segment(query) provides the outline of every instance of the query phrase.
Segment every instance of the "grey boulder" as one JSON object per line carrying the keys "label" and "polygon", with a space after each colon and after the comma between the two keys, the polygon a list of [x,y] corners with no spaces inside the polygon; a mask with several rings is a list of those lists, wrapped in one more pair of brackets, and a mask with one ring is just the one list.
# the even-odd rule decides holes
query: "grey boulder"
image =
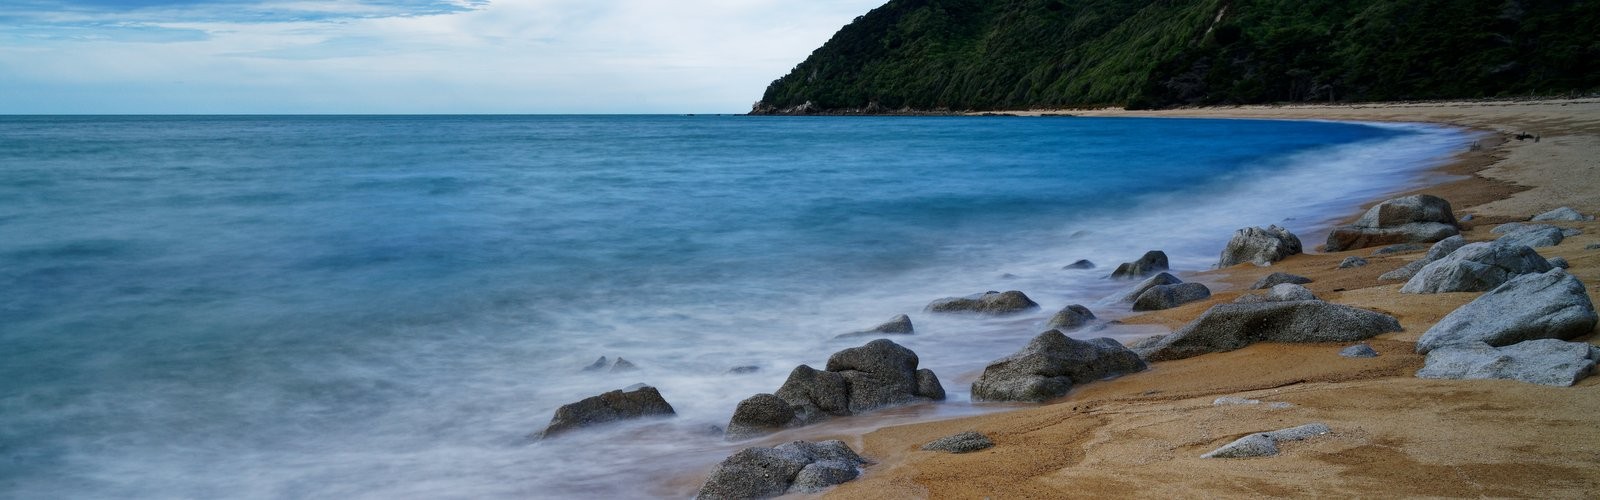
{"label": "grey boulder", "polygon": [[1292,255],[1301,253],[1302,245],[1300,239],[1286,229],[1275,225],[1266,228],[1250,227],[1237,230],[1221,254],[1217,267],[1221,268],[1247,262],[1260,266],[1266,266]]}
{"label": "grey boulder", "polygon": [[643,386],[629,391],[615,390],[584,399],[578,402],[564,405],[557,409],[550,423],[538,437],[547,438],[578,429],[623,420],[651,417],[666,417],[675,415],[674,409],[665,401],[656,388],[648,386]]}
{"label": "grey boulder", "polygon": [[901,314],[886,322],[867,330],[842,334],[834,338],[855,338],[891,334],[900,334],[905,335],[914,334],[914,328],[908,315]]}
{"label": "grey boulder", "polygon": [[1105,338],[1083,341],[1073,339],[1056,330],[1050,330],[1037,336],[1019,352],[991,363],[971,386],[972,399],[976,401],[1018,401],[1041,402],[1064,395],[1075,385],[1144,370],[1147,366],[1138,356],[1114,340]]}
{"label": "grey boulder", "polygon": [[738,499],[769,498],[791,493],[812,493],[856,478],[859,474],[859,467],[870,462],[858,455],[841,441],[832,440],[816,443],[797,441],[771,448],[761,447],[746,448],[726,458],[710,474],[696,497],[700,499]]}
{"label": "grey boulder", "polygon": [[1169,266],[1168,258],[1164,252],[1155,250],[1146,252],[1139,260],[1122,264],[1110,275],[1114,279],[1135,279],[1147,276],[1157,272],[1168,270]]}
{"label": "grey boulder", "polygon": [[1521,275],[1513,278],[1448,314],[1425,332],[1416,344],[1417,353],[1424,353],[1448,345],[1482,342],[1492,346],[1503,346],[1535,339],[1571,339],[1590,334],[1597,322],[1597,314],[1584,285],[1575,277],[1558,268],[1542,273]]}
{"label": "grey boulder", "polygon": [[1548,225],[1526,225],[1518,224],[1516,228],[1505,232],[1496,240],[1516,245],[1523,245],[1534,248],[1539,248],[1559,245],[1565,238],[1562,228]]}
{"label": "grey boulder", "polygon": [[1188,303],[1206,299],[1210,297],[1210,290],[1201,283],[1181,283],[1180,284],[1164,285],[1155,286],[1143,292],[1136,298],[1132,307],[1133,311],[1149,311],[1169,309]]}
{"label": "grey boulder", "polygon": [[1313,423],[1276,431],[1257,433],[1248,435],[1201,456],[1201,458],[1247,458],[1277,455],[1279,451],[1277,444],[1284,441],[1298,441],[1332,432],[1325,424]]}
{"label": "grey boulder", "polygon": [[1115,301],[1130,303],[1135,301],[1141,294],[1150,289],[1157,286],[1179,284],[1184,282],[1169,273],[1162,272],[1146,279],[1137,284],[1122,291],[1115,295]]}
{"label": "grey boulder", "polygon": [[1430,248],[1423,258],[1408,263],[1401,267],[1378,276],[1380,280],[1408,280],[1429,263],[1441,259],[1457,250],[1467,243],[1462,236],[1456,235],[1439,241]]}
{"label": "grey boulder", "polygon": [[1534,216],[1531,221],[1581,221],[1594,220],[1594,216],[1585,216],[1570,207],[1562,207]]}
{"label": "grey boulder", "polygon": [[1314,281],[1306,277],[1280,272],[1273,272],[1259,280],[1251,286],[1251,289],[1266,289],[1282,283],[1303,284],[1311,283]]}
{"label": "grey boulder", "polygon": [[797,410],[784,400],[773,394],[758,394],[740,402],[724,432],[726,439],[739,440],[769,434],[801,423],[797,416]]}
{"label": "grey boulder", "polygon": [[1216,305],[1177,331],[1152,344],[1143,346],[1137,351],[1147,362],[1181,359],[1208,353],[1235,350],[1256,342],[1287,342],[1292,343],[1347,342],[1363,340],[1383,333],[1401,331],[1400,323],[1391,316],[1371,311],[1315,300]]}
{"label": "grey boulder", "polygon": [[958,454],[982,450],[994,446],[993,440],[976,431],[968,431],[934,440],[920,448],[926,451],[944,451]]}
{"label": "grey boulder", "polygon": [[1329,252],[1400,243],[1417,243],[1434,242],[1460,233],[1448,200],[1429,195],[1413,195],[1385,201],[1371,208],[1353,224],[1336,228],[1329,235],[1324,249]]}
{"label": "grey boulder", "polygon": [[1401,293],[1434,293],[1487,291],[1518,275],[1548,272],[1552,267],[1547,261],[1530,247],[1497,241],[1466,244],[1443,258],[1425,265],[1401,289]]}
{"label": "grey boulder", "polygon": [[1415,374],[1418,378],[1439,379],[1505,379],[1550,386],[1570,386],[1591,374],[1600,355],[1600,350],[1589,344],[1550,339],[1527,341],[1503,347],[1494,347],[1484,343],[1459,344],[1440,347],[1428,353],[1424,367]]}
{"label": "grey boulder", "polygon": [[929,312],[950,313],[958,313],[963,312],[990,315],[1002,315],[1023,312],[1039,308],[1038,304],[1019,291],[1012,290],[1004,292],[991,291],[972,296],[956,298],[955,297],[936,300],[928,305],[925,310]]}
{"label": "grey boulder", "polygon": [[1046,324],[1046,328],[1066,331],[1081,328],[1096,318],[1092,312],[1084,306],[1077,304],[1073,304],[1065,307],[1050,318]]}

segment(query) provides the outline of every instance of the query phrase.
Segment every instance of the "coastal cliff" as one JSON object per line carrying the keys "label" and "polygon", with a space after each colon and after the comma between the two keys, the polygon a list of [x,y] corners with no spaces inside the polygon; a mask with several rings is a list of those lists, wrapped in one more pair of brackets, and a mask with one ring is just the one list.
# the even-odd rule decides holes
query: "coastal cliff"
{"label": "coastal cliff", "polygon": [[1199,105],[1293,102],[1354,102],[1573,94],[1600,90],[1600,39],[1591,28],[1600,24],[1600,2],[1576,0],[1539,1],[1497,0],[996,0],[892,0],[849,23],[789,73],[770,84],[751,114],[884,114],[1116,106],[1136,109]]}

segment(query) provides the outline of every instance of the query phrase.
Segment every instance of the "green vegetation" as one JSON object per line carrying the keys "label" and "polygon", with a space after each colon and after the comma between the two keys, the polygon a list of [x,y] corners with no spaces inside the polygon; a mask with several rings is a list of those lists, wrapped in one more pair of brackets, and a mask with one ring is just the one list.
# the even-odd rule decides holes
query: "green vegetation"
{"label": "green vegetation", "polygon": [[1600,0],[893,0],[851,22],[789,74],[771,83],[756,111],[773,112],[810,103],[819,111],[917,109],[991,110],[1116,105],[1135,107],[1313,101],[1369,101],[1567,94],[1600,90]]}

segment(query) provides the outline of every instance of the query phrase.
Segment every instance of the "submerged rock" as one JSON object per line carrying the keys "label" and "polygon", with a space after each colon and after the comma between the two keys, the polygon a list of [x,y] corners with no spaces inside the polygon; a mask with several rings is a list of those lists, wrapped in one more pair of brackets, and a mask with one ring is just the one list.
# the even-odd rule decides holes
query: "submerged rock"
{"label": "submerged rock", "polygon": [[1138,311],[1148,311],[1169,309],[1188,303],[1206,299],[1210,297],[1210,290],[1202,284],[1196,283],[1179,283],[1181,284],[1162,285],[1154,286],[1143,292],[1135,300],[1131,310]]}
{"label": "submerged rock", "polygon": [[1081,270],[1092,269],[1096,267],[1094,263],[1085,259],[1081,259],[1073,263],[1063,267],[1064,270]]}
{"label": "submerged rock", "polygon": [[1075,385],[1146,369],[1145,363],[1132,352],[1114,340],[1105,338],[1083,341],[1073,339],[1056,330],[1050,330],[1037,336],[1019,352],[991,363],[973,384],[971,390],[973,401],[1019,401],[1040,402],[1064,395]]}
{"label": "submerged rock", "polygon": [[1169,266],[1168,258],[1164,252],[1156,250],[1146,252],[1139,260],[1121,264],[1112,274],[1112,279],[1135,279],[1144,277],[1157,272],[1168,270]]}
{"label": "submerged rock", "polygon": [[1276,285],[1285,283],[1300,284],[1302,285],[1314,282],[1311,279],[1301,276],[1280,272],[1274,272],[1258,280],[1250,289],[1263,289],[1270,288]]}
{"label": "submerged rock", "polygon": [[1400,323],[1391,316],[1371,311],[1314,300],[1246,304],[1218,304],[1182,328],[1151,345],[1141,347],[1137,352],[1148,362],[1181,359],[1208,353],[1230,351],[1261,341],[1301,343],[1359,341],[1384,333],[1401,331]]}
{"label": "submerged rock", "polygon": [[1019,313],[1039,308],[1038,304],[1019,291],[996,292],[992,291],[973,296],[957,298],[946,298],[937,300],[929,304],[925,310],[929,312],[949,313],[964,312],[991,315],[1001,315]]}
{"label": "submerged rock", "polygon": [[870,462],[858,455],[840,440],[817,442],[796,441],[773,448],[757,447],[745,448],[722,461],[710,474],[696,496],[700,499],[742,499],[769,498],[791,493],[812,493],[859,477],[859,467]]}
{"label": "submerged rock", "polygon": [[1530,220],[1535,221],[1581,221],[1594,220],[1594,216],[1585,216],[1570,207],[1562,207],[1535,216]]}
{"label": "submerged rock", "polygon": [[1083,327],[1096,318],[1092,312],[1084,306],[1076,304],[1072,304],[1067,306],[1055,314],[1046,324],[1046,328],[1055,329],[1066,331],[1077,329]]}
{"label": "submerged rock", "polygon": [[1459,234],[1457,223],[1448,201],[1431,195],[1414,195],[1389,200],[1374,206],[1353,224],[1337,228],[1329,234],[1325,247],[1326,251],[1333,252],[1375,246],[1403,243],[1417,243],[1434,242]]}
{"label": "submerged rock", "polygon": [[1476,292],[1489,290],[1518,275],[1545,272],[1553,267],[1536,252],[1527,246],[1510,244],[1500,241],[1467,244],[1446,256],[1423,267],[1400,289],[1402,293]]}
{"label": "submerged rock", "polygon": [[983,450],[994,446],[993,440],[976,431],[968,431],[935,440],[921,447],[924,451],[944,451],[957,454]]}
{"label": "submerged rock", "polygon": [[538,437],[547,438],[577,429],[623,420],[651,417],[675,416],[675,412],[654,387],[644,386],[630,391],[617,390],[611,391],[573,403],[561,406],[556,412],[550,423]]}
{"label": "submerged rock", "polygon": [[836,339],[843,338],[856,338],[889,334],[908,335],[914,333],[914,328],[908,315],[900,314],[886,322],[867,330],[842,334],[835,337]]}
{"label": "submerged rock", "polygon": [[1434,379],[1505,379],[1550,386],[1570,386],[1591,374],[1600,355],[1600,349],[1586,343],[1570,342],[1552,339],[1528,340],[1503,347],[1494,347],[1482,342],[1442,346],[1429,352],[1423,369],[1417,372],[1416,377]]}
{"label": "submerged rock", "polygon": [[724,372],[724,374],[731,375],[739,375],[750,374],[758,372],[762,369],[758,366],[754,365],[744,365],[731,368]]}
{"label": "submerged rock", "polygon": [[609,359],[605,356],[600,356],[598,359],[589,365],[582,369],[582,371],[587,372],[599,371],[605,369],[609,363]]}
{"label": "submerged rock", "polygon": [[1358,256],[1349,256],[1342,261],[1338,266],[1338,268],[1344,269],[1364,266],[1368,264],[1368,260]]}
{"label": "submerged rock", "polygon": [[1302,249],[1301,240],[1286,229],[1273,225],[1266,228],[1250,227],[1237,230],[1221,254],[1217,267],[1223,268],[1246,262],[1261,266],[1266,266],[1292,255],[1301,253]]}
{"label": "submerged rock", "polygon": [[609,370],[610,373],[623,373],[637,371],[638,367],[633,363],[619,357]]}
{"label": "submerged rock", "polygon": [[1277,455],[1279,451],[1277,444],[1286,441],[1298,441],[1332,432],[1325,424],[1313,423],[1276,431],[1251,434],[1241,438],[1201,456],[1201,458],[1245,458]]}
{"label": "submerged rock", "polygon": [[1597,314],[1584,285],[1575,277],[1562,270],[1554,269],[1543,273],[1522,275],[1513,278],[1446,315],[1426,331],[1416,344],[1417,353],[1424,353],[1446,345],[1482,342],[1492,346],[1503,346],[1534,339],[1572,339],[1589,334],[1597,323]]}

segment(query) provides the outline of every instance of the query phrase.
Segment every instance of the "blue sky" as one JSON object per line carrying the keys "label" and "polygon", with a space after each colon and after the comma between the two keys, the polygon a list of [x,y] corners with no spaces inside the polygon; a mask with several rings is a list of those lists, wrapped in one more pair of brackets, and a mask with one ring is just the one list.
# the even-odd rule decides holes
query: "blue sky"
{"label": "blue sky", "polygon": [[747,111],[769,82],[785,73],[846,23],[886,0],[0,0],[0,114],[75,113],[722,113]]}

